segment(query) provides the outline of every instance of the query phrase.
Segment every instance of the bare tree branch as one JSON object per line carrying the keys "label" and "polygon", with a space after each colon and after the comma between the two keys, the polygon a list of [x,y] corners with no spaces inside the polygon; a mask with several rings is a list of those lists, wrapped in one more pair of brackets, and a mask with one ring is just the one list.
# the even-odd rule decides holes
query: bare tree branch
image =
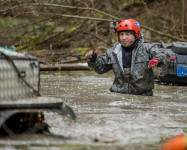
{"label": "bare tree branch", "polygon": [[[79,9],[94,11],[104,15],[110,17],[115,20],[118,21],[124,20],[124,18],[119,18],[109,14],[96,9],[90,8],[84,8],[80,7],[68,6],[63,5],[51,4],[43,4],[41,5],[49,6],[62,7],[64,8]],[[141,27],[145,29],[155,33],[162,36],[168,37],[174,40],[187,41],[187,40],[179,38],[175,36],[173,36],[169,34],[163,33],[153,29],[144,25],[141,25]],[[101,21],[110,21],[108,22],[114,21],[109,19],[94,18],[90,17],[74,16],[75,19],[76,18],[87,19]],[[74,17],[70,15],[69,15],[60,15],[63,17]]]}
{"label": "bare tree branch", "polygon": [[[103,21],[110,22],[114,20],[110,19],[106,19],[98,18],[88,17],[80,16],[70,15],[66,15],[54,13],[43,13],[39,12],[39,13],[36,14],[39,15],[44,15],[49,16],[47,15],[54,16],[64,17],[71,18],[84,19],[98,21]],[[29,14],[36,15],[32,13],[34,12],[25,12],[25,14]]]}

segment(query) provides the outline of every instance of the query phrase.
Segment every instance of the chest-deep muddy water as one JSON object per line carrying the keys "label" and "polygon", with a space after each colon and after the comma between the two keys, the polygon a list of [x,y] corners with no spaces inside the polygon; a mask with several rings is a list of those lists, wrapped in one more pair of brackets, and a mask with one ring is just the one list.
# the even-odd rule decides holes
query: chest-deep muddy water
{"label": "chest-deep muddy water", "polygon": [[109,90],[113,82],[113,76],[111,73],[103,75],[99,75],[91,71],[89,72],[76,71],[74,72],[43,72],[41,75],[41,84],[40,91],[43,96],[54,97],[59,98],[73,109],[77,117],[76,122],[52,112],[44,112],[46,121],[50,126],[51,133],[57,136],[45,135],[39,135],[19,136],[12,138],[0,139],[0,149],[17,150],[17,149],[32,150],[54,149],[55,150],[66,149],[70,150],[95,149],[103,150],[107,149],[116,150],[140,149],[144,150],[151,149],[159,149],[163,141],[173,136],[187,132],[187,86],[177,86],[159,85],[155,84],[154,96],[141,96],[127,95],[116,93],[111,93]]}

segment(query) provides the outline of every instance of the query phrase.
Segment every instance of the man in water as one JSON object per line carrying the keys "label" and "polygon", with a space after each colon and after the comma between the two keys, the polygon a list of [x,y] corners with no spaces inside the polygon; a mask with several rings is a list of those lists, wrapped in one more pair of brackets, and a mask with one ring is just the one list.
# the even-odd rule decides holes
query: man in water
{"label": "man in water", "polygon": [[156,46],[151,44],[143,43],[141,38],[140,29],[140,24],[136,20],[132,19],[127,19],[120,22],[117,28],[118,42],[114,44],[114,46],[107,51],[104,57],[97,56],[98,52],[93,50],[88,51],[85,55],[88,59],[89,66],[93,68],[96,72],[100,74],[105,73],[111,70],[114,70],[115,78],[112,86],[110,89],[111,92],[114,92],[126,94],[141,95],[152,96],[153,94],[154,83],[153,81],[154,77],[152,68],[157,67],[166,67],[170,62],[170,56],[162,51]]}

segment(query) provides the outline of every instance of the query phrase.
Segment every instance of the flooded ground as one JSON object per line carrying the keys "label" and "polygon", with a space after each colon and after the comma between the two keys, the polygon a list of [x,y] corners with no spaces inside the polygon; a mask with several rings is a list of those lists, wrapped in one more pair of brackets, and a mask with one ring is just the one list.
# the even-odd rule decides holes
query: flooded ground
{"label": "flooded ground", "polygon": [[58,150],[62,149],[73,150],[81,150],[85,149],[94,150],[96,149],[101,150],[155,150],[159,149],[162,142],[170,137],[187,132],[187,86],[181,86],[155,85],[154,96],[150,97],[146,96],[139,96],[125,95],[117,93],[111,93],[109,90],[113,81],[113,74],[109,73],[104,75],[99,75],[91,71],[87,71],[83,72],[79,71],[73,72],[43,72],[41,75],[41,95],[46,96],[59,98],[65,103],[72,107],[77,117],[76,122],[52,112],[44,112],[46,121],[51,126],[50,131],[56,136],[48,135],[22,135],[12,138],[0,139],[0,149],[9,150],[45,150],[49,149]]}

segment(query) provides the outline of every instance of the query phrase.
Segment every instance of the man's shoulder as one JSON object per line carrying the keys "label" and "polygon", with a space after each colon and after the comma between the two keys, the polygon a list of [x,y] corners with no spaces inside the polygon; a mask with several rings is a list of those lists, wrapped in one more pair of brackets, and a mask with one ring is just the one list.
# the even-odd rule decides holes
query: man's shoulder
{"label": "man's shoulder", "polygon": [[107,51],[107,53],[112,53],[121,48],[121,43],[120,42],[116,42],[113,47],[109,48]]}
{"label": "man's shoulder", "polygon": [[144,48],[147,48],[145,49],[149,50],[155,47],[158,48],[158,45],[153,43],[142,43]]}

